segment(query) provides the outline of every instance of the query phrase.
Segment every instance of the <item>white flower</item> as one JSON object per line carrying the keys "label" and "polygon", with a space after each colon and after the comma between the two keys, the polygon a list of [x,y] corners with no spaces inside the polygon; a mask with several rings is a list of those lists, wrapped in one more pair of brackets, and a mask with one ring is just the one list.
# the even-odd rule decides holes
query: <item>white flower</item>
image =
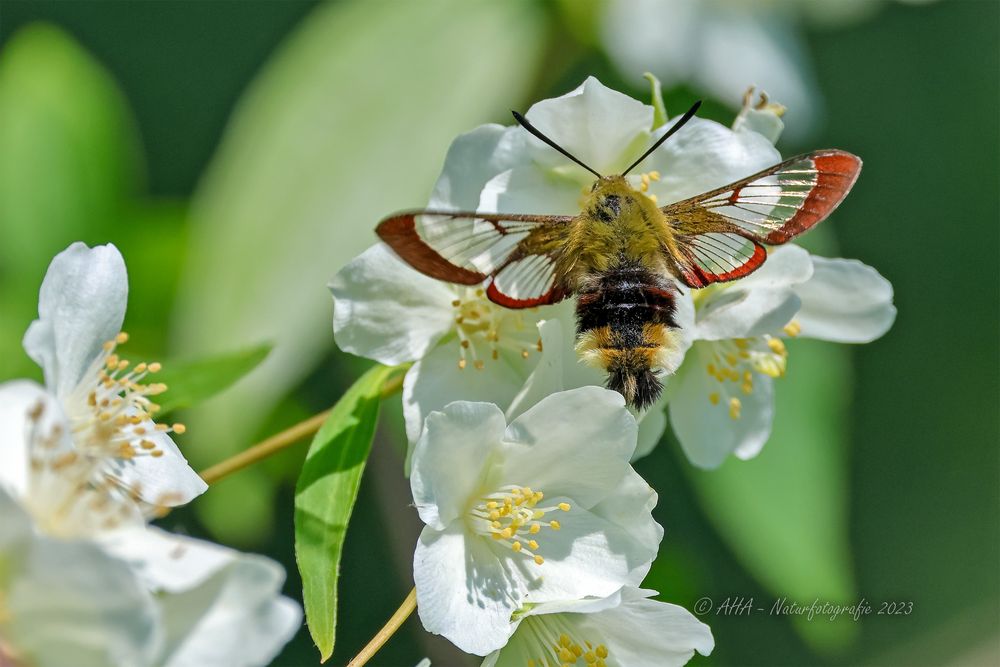
{"label": "white flower", "polygon": [[34,665],[38,667],[103,667],[107,665],[152,665],[162,638],[155,602],[123,562],[109,555],[96,544],[83,541],[65,541],[38,534],[27,514],[4,489],[0,487],[0,666]]}
{"label": "white flower", "polygon": [[789,245],[774,250],[762,268],[745,279],[693,291],[696,313],[693,335],[695,340],[679,370],[668,385],[670,422],[687,456],[696,466],[716,467],[731,453],[744,460],[757,455],[769,437],[773,418],[773,379],[783,376],[789,355],[783,338],[801,336],[837,342],[862,343],[877,339],[891,327],[895,317],[891,284],[870,267],[854,260],[811,257],[804,249]]}
{"label": "white flower", "polygon": [[625,588],[606,599],[542,603],[519,614],[520,624],[505,647],[487,656],[482,667],[543,667],[549,665],[574,665],[581,667],[678,667],[687,663],[696,652],[708,656],[714,648],[714,640],[709,628],[682,607],[649,599],[656,592],[632,588]]}
{"label": "white flower", "polygon": [[486,403],[455,402],[429,416],[413,456],[411,484],[419,515],[426,524],[413,557],[419,616],[428,631],[445,636],[463,650],[482,656],[503,646],[514,629],[511,616],[522,607],[560,600],[611,596],[624,585],[638,585],[656,554],[663,531],[650,515],[657,496],[628,464],[636,444],[636,424],[619,394],[593,386],[547,396],[508,425],[500,408]]}
{"label": "white flower", "polygon": [[[132,364],[118,354],[117,347],[128,339],[126,334],[120,332],[125,312],[128,287],[125,265],[119,251],[112,245],[91,248],[76,242],[53,259],[43,281],[39,297],[39,318],[32,323],[24,338],[24,349],[44,370],[49,417],[60,421],[59,430],[70,437],[76,456],[103,462],[95,470],[97,485],[117,487],[121,492],[154,506],[171,506],[186,503],[208,488],[189,466],[168,433],[184,431],[182,425],[157,425],[152,419],[157,407],[150,398],[167,388],[146,378],[160,369],[157,363]],[[17,492],[22,492],[29,473],[23,447],[5,444],[8,459],[15,469],[9,481]],[[33,383],[19,382],[1,386],[6,401],[16,401],[19,405],[42,400],[40,388]],[[5,418],[3,426],[17,440],[24,442],[23,424]]]}
{"label": "white flower", "polygon": [[[575,332],[573,301],[529,311],[509,311],[489,302],[479,289],[449,285],[426,277],[405,266],[384,246],[375,246],[347,266],[333,279],[335,337],[341,349],[389,364],[419,360],[407,374],[403,396],[408,438],[412,444],[419,436],[424,417],[457,397],[492,402],[504,408],[511,419],[550,392],[604,382],[603,374],[578,363],[572,349]],[[517,126],[485,125],[458,137],[452,144],[428,206],[432,209],[578,215],[581,199],[594,177]],[[535,126],[600,173],[621,171],[670,126],[653,129],[653,107],[610,89],[592,77],[566,95],[534,104],[525,115]],[[629,178],[662,205],[689,197],[748,175],[781,160],[772,144],[748,122],[733,130],[711,121],[694,117],[680,134],[658,148],[642,165],[647,171]],[[662,401],[643,414],[639,456],[653,447],[665,427]],[[534,370],[544,365],[543,376],[530,381],[534,388],[523,385]],[[547,320],[549,331],[538,332],[537,324]]]}
{"label": "white flower", "polygon": [[[157,428],[150,418],[149,396],[159,388],[140,383],[151,365],[140,364],[123,373],[130,364],[114,358],[117,341],[101,344],[121,326],[126,288],[124,264],[112,245],[91,250],[77,243],[55,258],[44,281],[40,301],[40,316],[26,335],[26,348],[44,366],[47,389],[24,379],[0,385],[0,497],[5,515],[0,530],[0,551],[8,520],[23,533],[21,541],[44,546],[50,557],[42,562],[64,573],[46,578],[28,567],[8,571],[3,564],[14,552],[0,553],[0,585],[54,600],[52,608],[15,603],[10,593],[11,645],[0,650],[44,664],[187,665],[266,665],[300,626],[301,612],[297,604],[278,594],[285,572],[271,560],[172,534],[144,525],[152,506],[186,501],[207,487],[188,466],[167,434],[171,428]],[[80,646],[80,661],[68,656],[83,641],[81,631],[65,629],[75,609],[84,628],[93,625],[94,647]],[[139,623],[154,626],[136,648],[125,643]],[[61,631],[74,637],[42,647],[40,640]],[[0,627],[6,594],[0,594]],[[106,638],[116,646],[103,646]]]}
{"label": "white flower", "polygon": [[244,553],[205,541],[171,534],[156,528],[121,529],[100,539],[106,551],[127,563],[157,602],[165,639],[157,661],[167,667],[268,665],[301,627],[302,611],[296,602],[279,594],[286,574],[279,564],[265,557]]}

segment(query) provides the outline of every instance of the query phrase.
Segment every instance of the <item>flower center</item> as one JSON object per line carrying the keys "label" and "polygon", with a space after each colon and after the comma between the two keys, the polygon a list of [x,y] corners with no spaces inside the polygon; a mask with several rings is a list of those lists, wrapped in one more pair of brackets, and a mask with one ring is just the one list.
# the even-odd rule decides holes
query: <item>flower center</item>
{"label": "flower center", "polygon": [[[782,338],[766,335],[759,337],[703,342],[710,347],[711,359],[705,366],[706,372],[720,384],[708,396],[711,405],[725,405],[732,420],[740,419],[742,404],[739,394],[748,395],[753,392],[755,372],[774,378],[782,377],[786,371],[788,353]],[[797,336],[801,329],[800,325],[794,320],[782,329],[790,337]]]}
{"label": "flower center", "polygon": [[545,519],[547,514],[557,511],[568,512],[571,508],[570,504],[565,502],[543,507],[539,506],[544,497],[543,492],[509,484],[490,494],[482,496],[468,512],[469,522],[473,531],[508,547],[514,551],[531,557],[538,566],[544,563],[544,558],[537,553],[539,544],[536,538],[544,527],[557,531],[562,527],[557,519]]}
{"label": "flower center", "polygon": [[87,456],[63,444],[63,427],[57,423],[47,428],[43,424],[44,404],[39,403],[28,413],[29,489],[22,501],[24,507],[33,518],[40,531],[51,536],[66,538],[86,537],[100,531],[116,528],[129,519],[138,517],[136,490],[123,489],[105,470],[103,460]]}
{"label": "flower center", "polygon": [[527,360],[532,350],[542,352],[542,343],[535,330],[526,323],[522,313],[497,306],[488,300],[482,288],[465,288],[464,293],[452,301],[455,314],[456,331],[460,347],[459,368],[465,369],[471,360],[474,369],[481,370],[485,367],[485,357],[498,361],[501,350],[508,350]]}
{"label": "flower center", "polygon": [[559,614],[527,617],[521,625],[526,638],[525,645],[527,658],[525,667],[564,667],[570,665],[594,667],[606,667],[610,652],[605,644],[580,639],[569,625]]}
{"label": "flower center", "polygon": [[164,453],[149,436],[155,431],[163,433],[174,432],[181,434],[186,430],[184,424],[155,424],[152,419],[160,407],[148,398],[157,395],[168,389],[164,383],[143,383],[146,377],[159,371],[162,366],[158,363],[139,363],[135,365],[117,355],[117,346],[128,341],[128,335],[123,332],[104,344],[102,351],[66,402],[66,407],[76,445],[83,453],[93,456],[105,456],[128,460],[140,456],[161,457]]}

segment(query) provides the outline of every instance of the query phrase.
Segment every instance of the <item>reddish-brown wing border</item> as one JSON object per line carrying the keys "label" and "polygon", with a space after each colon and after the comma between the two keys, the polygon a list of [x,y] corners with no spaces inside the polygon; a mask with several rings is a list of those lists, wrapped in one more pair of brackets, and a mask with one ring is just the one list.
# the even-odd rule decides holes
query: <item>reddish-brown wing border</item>
{"label": "reddish-brown wing border", "polygon": [[[780,245],[810,229],[831,214],[847,195],[857,179],[862,165],[861,159],[850,153],[836,149],[826,149],[796,156],[741,180],[661,208],[673,229],[679,257],[675,257],[681,279],[691,287],[704,287],[715,282],[725,282],[749,275],[763,264],[767,255],[761,244]],[[791,167],[811,161],[816,180],[804,192],[802,179],[793,180],[786,194],[803,197],[801,203],[787,219],[778,219],[778,224],[774,224],[775,216],[760,214],[762,221],[753,221],[751,216],[734,217],[714,209],[743,204],[761,206],[760,195],[744,194],[745,189],[760,180],[778,174],[799,173]],[[696,257],[700,252],[691,245],[692,239],[707,234],[731,234],[741,236],[754,244],[753,254],[743,258],[728,271],[715,273],[706,271],[699,266]],[[766,185],[771,188],[781,186],[780,182]],[[768,197],[782,197],[770,193]],[[720,200],[720,195],[729,195]]]}
{"label": "reddish-brown wing border", "polygon": [[[417,270],[433,278],[458,284],[473,285],[494,277],[508,265],[533,254],[553,254],[559,247],[559,235],[550,233],[553,227],[570,223],[574,218],[569,216],[519,214],[494,214],[462,211],[412,210],[398,213],[381,221],[376,229],[376,234],[404,260]],[[481,220],[491,223],[501,238],[510,232],[503,226],[505,222],[537,223],[538,228],[531,231],[501,264],[488,274],[455,264],[444,257],[421,237],[416,229],[418,216],[431,216],[454,220]],[[562,286],[554,283],[551,289],[536,297],[525,299],[503,293],[492,280],[485,290],[489,299],[498,304],[512,309],[527,308],[555,303],[569,294]]]}

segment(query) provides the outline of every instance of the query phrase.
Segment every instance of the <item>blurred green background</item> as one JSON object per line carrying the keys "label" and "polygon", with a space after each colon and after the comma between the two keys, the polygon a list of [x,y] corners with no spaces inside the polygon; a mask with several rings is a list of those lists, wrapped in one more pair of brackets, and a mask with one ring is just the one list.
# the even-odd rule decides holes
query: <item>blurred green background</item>
{"label": "blurred green background", "polygon": [[[134,355],[181,360],[273,341],[272,358],[235,388],[186,416],[192,429],[181,445],[199,468],[332,404],[366,364],[334,350],[326,282],[342,264],[373,241],[372,227],[383,213],[425,202],[451,138],[483,122],[508,122],[507,110],[568,91],[588,74],[644,100],[649,95],[637,72],[616,68],[600,30],[606,8],[602,2],[144,2],[3,2],[0,6],[0,379],[40,375],[19,347],[49,258],[74,240],[119,245],[130,271],[131,293],[127,323]],[[778,146],[785,155],[820,147],[842,147],[864,157],[865,169],[849,200],[806,244],[819,253],[859,258],[893,282],[900,316],[880,342],[856,348],[793,341],[788,376],[779,385],[776,433],[759,458],[705,473],[687,465],[671,436],[636,467],[661,494],[656,514],[667,534],[647,584],[688,609],[707,596],[717,651],[693,665],[1000,664],[1000,498],[998,494],[998,306],[1000,4],[970,0],[921,4],[858,0],[853,20],[806,20],[798,3],[765,3],[768,25],[800,40],[799,65],[816,87],[818,113],[806,124],[788,109],[790,131]],[[409,562],[419,526],[401,473],[399,408],[390,401],[369,463],[344,553],[339,637],[333,663],[344,664],[388,617],[411,586]],[[289,572],[286,594],[301,598],[292,552],[292,489],[305,444],[221,483],[192,506],[169,516],[166,527],[275,556]],[[767,613],[779,597],[809,604],[816,598],[829,601],[912,602],[911,614],[812,622]],[[477,664],[424,633],[414,617],[373,662],[408,666],[428,654],[436,664]],[[278,665],[316,664],[317,655],[304,628],[276,661]],[[676,114],[704,92],[695,80],[666,88],[667,110]],[[742,87],[721,100],[708,95],[702,114],[730,124]],[[725,599],[750,598],[765,611],[745,616],[716,613]]]}

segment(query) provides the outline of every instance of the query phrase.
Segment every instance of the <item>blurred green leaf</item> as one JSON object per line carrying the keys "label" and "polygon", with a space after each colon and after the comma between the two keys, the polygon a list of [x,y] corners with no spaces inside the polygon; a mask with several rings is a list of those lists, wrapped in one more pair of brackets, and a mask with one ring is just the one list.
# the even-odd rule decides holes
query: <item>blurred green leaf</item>
{"label": "blurred green leaf", "polygon": [[331,414],[313,440],[298,480],[295,499],[295,543],[296,559],[303,583],[303,598],[308,626],[324,662],[331,656],[334,648],[337,611],[337,587],[341,555],[347,528],[377,424],[382,384],[395,369],[377,365],[360,378],[335,405]]}
{"label": "blurred green leaf", "polygon": [[73,241],[82,240],[92,244],[107,242],[128,195],[135,189],[139,165],[137,139],[132,119],[122,95],[107,73],[65,33],[51,26],[36,24],[20,30],[7,42],[0,57],[0,312],[0,378],[35,373],[34,366],[18,347],[22,334],[35,315],[38,288],[50,259]]}
{"label": "blurred green leaf", "polygon": [[184,417],[192,426],[187,453],[195,464],[208,464],[244,446],[274,404],[312,368],[332,345],[331,298],[325,286],[339,268],[375,241],[374,226],[388,212],[425,203],[452,138],[520,105],[533,79],[543,43],[545,14],[532,4],[483,2],[443,3],[345,1],[318,6],[272,58],[241,101],[192,205],[188,253],[176,311],[174,347],[182,355],[219,353],[229,347],[268,339],[276,344],[271,357],[239,387]]}
{"label": "blurred green leaf", "polygon": [[[772,436],[759,456],[747,462],[731,458],[717,470],[705,471],[686,466],[704,509],[734,554],[755,577],[775,595],[807,606],[816,600],[850,604],[856,601],[848,534],[847,415],[850,402],[850,360],[847,348],[817,341],[799,340],[789,341],[788,375],[777,381],[776,417]],[[846,617],[833,622],[821,617],[808,622],[803,616],[794,617],[795,627],[815,649],[834,652],[854,639],[858,626]]]}
{"label": "blurred green leaf", "polygon": [[224,390],[258,366],[268,355],[271,349],[270,344],[262,344],[255,347],[225,355],[191,361],[169,362],[155,377],[155,381],[165,383],[170,389],[162,395],[160,417],[176,409],[192,406]]}

